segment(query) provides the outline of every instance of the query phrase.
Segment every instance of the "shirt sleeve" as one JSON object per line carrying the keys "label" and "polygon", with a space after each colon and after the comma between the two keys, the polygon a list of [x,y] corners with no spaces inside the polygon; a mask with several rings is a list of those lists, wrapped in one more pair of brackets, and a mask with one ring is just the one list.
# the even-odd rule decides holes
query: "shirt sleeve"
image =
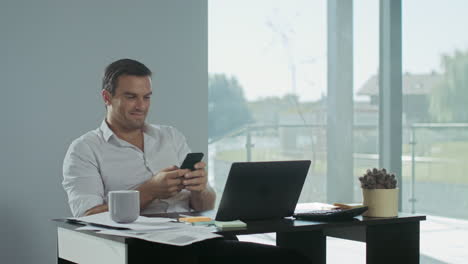
{"label": "shirt sleeve", "polygon": [[63,180],[62,185],[67,194],[70,208],[74,217],[82,217],[86,211],[91,208],[104,203],[104,188],[101,176],[99,172],[97,159],[88,144],[81,139],[76,139],[70,146],[64,159],[63,168]]}
{"label": "shirt sleeve", "polygon": [[176,153],[177,155],[178,160],[178,164],[181,164],[185,158],[187,154],[191,152],[191,151],[186,141],[186,139],[184,135],[176,129],[172,127],[172,135]]}

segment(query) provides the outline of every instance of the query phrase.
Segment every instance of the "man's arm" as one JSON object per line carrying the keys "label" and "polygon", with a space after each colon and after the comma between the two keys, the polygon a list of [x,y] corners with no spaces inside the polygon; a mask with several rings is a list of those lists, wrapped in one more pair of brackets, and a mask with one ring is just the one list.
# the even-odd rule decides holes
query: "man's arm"
{"label": "man's arm", "polygon": [[214,207],[215,203],[216,195],[214,191],[211,187],[211,186],[207,185],[206,189],[200,192],[194,191],[191,192],[190,203],[191,208],[192,208],[197,211],[201,211],[212,210]]}
{"label": "man's arm", "polygon": [[[184,187],[181,183],[181,176],[188,172],[188,170],[179,170],[176,166],[172,166],[161,171],[155,175],[150,179],[142,184],[136,189],[140,192],[140,210],[142,210],[148,206],[154,199],[165,199],[173,196],[180,192]],[[85,215],[90,215],[108,211],[108,204],[102,204],[89,209],[85,213]]]}
{"label": "man's arm", "polygon": [[80,217],[86,214],[87,210],[88,210],[102,204],[104,200],[104,186],[99,171],[99,166],[93,151],[86,141],[81,138],[72,142],[64,159],[63,168],[63,187],[67,194],[69,205],[74,217]]}
{"label": "man's arm", "polygon": [[[189,203],[191,208],[198,211],[210,210],[214,208],[215,203],[216,195],[214,191],[207,182],[207,175],[205,171],[206,164],[204,162],[200,162],[195,165],[196,170],[189,172],[184,175],[184,179],[182,183],[185,189],[191,191]],[[187,154],[191,152],[187,144],[185,137],[176,129],[172,129],[172,135],[174,144],[180,163],[182,163]]]}
{"label": "man's arm", "polygon": [[108,205],[106,204],[101,204],[103,205],[99,205],[87,210],[84,214],[84,216],[86,216],[100,213],[109,211],[108,210]]}
{"label": "man's arm", "polygon": [[197,211],[201,211],[210,210],[214,208],[215,203],[216,195],[213,189],[209,186],[207,174],[205,170],[206,165],[204,162],[200,162],[195,165],[196,170],[189,172],[184,175],[184,179],[182,183],[187,190],[191,191],[190,202],[190,207]]}
{"label": "man's arm", "polygon": [[172,166],[161,171],[155,175],[149,180],[140,185],[136,190],[140,191],[140,208],[143,209],[151,203],[155,199],[166,199],[176,195],[176,194],[180,192],[183,188],[181,177],[190,170],[179,170],[176,166]]}

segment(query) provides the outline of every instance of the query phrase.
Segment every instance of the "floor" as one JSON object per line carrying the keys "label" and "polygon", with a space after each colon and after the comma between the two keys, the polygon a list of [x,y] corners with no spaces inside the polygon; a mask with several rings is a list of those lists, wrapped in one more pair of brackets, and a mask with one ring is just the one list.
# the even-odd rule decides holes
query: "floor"
{"label": "floor", "polygon": [[[420,263],[425,264],[443,264],[447,263],[454,264],[464,264],[468,263],[468,221],[434,216],[427,216],[427,220],[421,222],[420,245],[421,254]],[[342,263],[350,263],[361,264],[365,263],[365,243],[333,238],[327,238],[327,264]],[[243,236],[239,236],[239,240],[270,244],[275,244],[275,233],[265,234]],[[340,254],[334,254],[334,252],[340,252]]]}

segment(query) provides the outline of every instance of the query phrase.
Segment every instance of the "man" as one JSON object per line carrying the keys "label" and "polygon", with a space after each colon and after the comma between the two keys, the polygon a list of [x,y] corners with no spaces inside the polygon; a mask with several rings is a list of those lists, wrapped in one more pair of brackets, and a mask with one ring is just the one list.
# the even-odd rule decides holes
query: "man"
{"label": "man", "polygon": [[[101,95],[106,107],[106,116],[100,127],[73,141],[66,154],[63,167],[63,186],[68,195],[69,203],[73,216],[78,217],[108,211],[107,192],[115,190],[134,189],[140,191],[140,207],[143,213],[183,212],[192,209],[199,211],[214,209],[215,193],[208,183],[205,163],[200,162],[195,165],[196,170],[179,169],[175,164],[180,164],[190,151],[183,135],[173,127],[147,124],[145,120],[149,109],[152,92],[151,81],[151,71],[139,61],[123,59],[111,63],[105,70]],[[225,261],[234,261],[233,255],[248,256],[246,260],[255,261],[255,257],[263,258],[268,257],[272,258],[283,257],[287,259],[299,257],[292,252],[278,247],[218,239],[214,239],[197,243],[187,247],[176,247],[165,245],[154,245],[160,254],[172,255],[207,256],[209,260],[215,260],[220,257]]]}
{"label": "man", "polygon": [[182,134],[172,127],[146,124],[145,119],[149,109],[152,92],[151,83],[151,71],[143,64],[130,60],[118,60],[107,67],[103,81],[102,97],[107,110],[106,117],[99,128],[80,137],[71,144],[64,161],[64,178],[63,185],[68,194],[70,207],[75,217],[99,213],[108,210],[107,201],[107,193],[114,190],[135,189],[140,191],[141,210],[145,213],[154,213],[178,211],[187,211],[191,208],[198,210],[206,210],[214,208],[215,193],[208,184],[205,169],[205,163],[201,162],[195,165],[196,171],[181,170],[172,165],[179,164],[190,151]]}

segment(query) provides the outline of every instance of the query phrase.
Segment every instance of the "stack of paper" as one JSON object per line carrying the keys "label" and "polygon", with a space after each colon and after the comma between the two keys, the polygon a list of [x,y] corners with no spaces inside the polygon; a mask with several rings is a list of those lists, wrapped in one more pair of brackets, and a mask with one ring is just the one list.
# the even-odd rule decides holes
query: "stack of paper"
{"label": "stack of paper", "polygon": [[214,238],[223,236],[214,233],[217,229],[203,226],[194,226],[181,223],[175,223],[175,219],[165,218],[153,218],[141,216],[133,223],[125,224],[120,224],[112,221],[108,212],[77,218],[69,218],[70,220],[88,224],[85,226],[76,229],[79,230],[93,230],[99,233],[119,236],[132,237],[154,242],[179,246],[183,246],[208,239]]}
{"label": "stack of paper", "polygon": [[141,216],[138,217],[136,221],[126,224],[122,224],[114,222],[111,218],[109,212],[102,213],[76,218],[69,218],[69,219],[94,225],[103,228],[123,229],[127,229],[145,231],[173,228],[165,224],[176,220],[168,218],[157,217],[153,218]]}
{"label": "stack of paper", "polygon": [[229,228],[233,228],[246,227],[247,225],[246,223],[241,221],[242,220],[236,220],[232,221],[215,221],[215,225],[220,228],[224,229]]}

